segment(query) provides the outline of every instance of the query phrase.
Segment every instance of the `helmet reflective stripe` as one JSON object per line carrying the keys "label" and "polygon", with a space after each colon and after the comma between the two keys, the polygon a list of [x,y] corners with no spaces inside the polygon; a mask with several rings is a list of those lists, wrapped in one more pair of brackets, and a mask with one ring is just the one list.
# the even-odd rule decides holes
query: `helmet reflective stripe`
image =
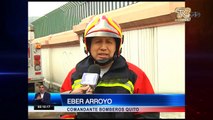
{"label": "helmet reflective stripe", "polygon": [[[93,31],[85,37],[95,37],[93,36],[97,37],[108,36],[116,38],[118,38],[118,35],[113,33],[111,30],[110,32],[107,30],[102,29],[102,31],[98,30],[97,31]],[[104,32],[103,33],[103,31],[104,31]]]}
{"label": "helmet reflective stripe", "polygon": [[104,16],[106,15],[103,15],[99,16],[94,17],[94,19],[90,22],[89,23],[85,29],[84,36],[85,51],[86,55],[88,53],[88,49],[89,47],[87,43],[87,38],[92,37],[108,37],[119,38],[117,39],[116,39],[118,46],[118,48],[116,48],[118,53],[116,54],[120,55],[121,50],[122,46],[121,46],[123,42],[122,37],[122,32],[120,27],[112,18],[108,17]]}
{"label": "helmet reflective stripe", "polygon": [[75,80],[73,85],[72,86],[72,90],[74,90],[74,89],[82,87],[81,80],[82,79],[79,79]]}
{"label": "helmet reflective stripe", "polygon": [[117,86],[122,87],[126,89],[131,93],[129,94],[133,94],[134,88],[134,87],[131,81],[126,82],[125,84],[121,83],[110,83],[106,82],[106,83],[102,81],[96,86],[99,87],[119,87]]}
{"label": "helmet reflective stripe", "polygon": [[109,23],[109,25],[110,23],[112,27],[113,26],[118,32],[120,36],[121,39],[122,36],[121,29],[119,25],[112,20],[112,18],[108,18],[107,20]]}
{"label": "helmet reflective stripe", "polygon": [[[100,16],[99,18],[97,17],[92,21],[90,21],[92,22],[88,24],[88,27],[86,27],[84,36],[86,37],[90,37],[88,35],[95,32],[110,32],[116,34],[117,38],[121,38],[122,37],[121,34],[121,30],[120,26],[117,26],[119,25],[115,23],[111,18],[107,18],[104,16]],[[94,37],[93,35],[92,37]]]}
{"label": "helmet reflective stripe", "polygon": [[98,16],[97,18],[96,16],[87,26],[85,30],[84,36],[86,36],[89,30],[95,26],[99,20]]}

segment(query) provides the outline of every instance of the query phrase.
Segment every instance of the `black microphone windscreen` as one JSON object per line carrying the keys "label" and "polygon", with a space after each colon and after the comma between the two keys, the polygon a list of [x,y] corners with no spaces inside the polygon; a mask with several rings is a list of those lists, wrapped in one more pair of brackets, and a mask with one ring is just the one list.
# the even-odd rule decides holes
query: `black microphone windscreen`
{"label": "black microphone windscreen", "polygon": [[96,64],[91,64],[93,65],[90,65],[88,69],[88,73],[95,73],[100,74],[100,66]]}

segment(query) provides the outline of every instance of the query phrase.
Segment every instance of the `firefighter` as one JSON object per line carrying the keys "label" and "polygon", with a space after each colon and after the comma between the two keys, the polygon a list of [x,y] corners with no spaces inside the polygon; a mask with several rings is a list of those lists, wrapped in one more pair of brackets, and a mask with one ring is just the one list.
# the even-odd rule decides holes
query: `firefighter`
{"label": "firefighter", "polygon": [[[94,91],[89,91],[90,93],[107,94],[154,94],[154,91],[150,82],[146,75],[141,69],[134,65],[126,61],[124,57],[121,55],[123,40],[122,31],[120,26],[111,18],[104,15],[100,15],[102,16],[97,16],[92,19],[89,23],[86,28],[84,34],[84,39],[83,39],[85,47],[85,53],[89,55],[77,64],[75,68],[71,70],[64,81],[61,88],[61,92],[67,91],[71,91],[71,94],[76,94],[88,92],[89,86],[85,86],[79,85],[82,74],[83,73],[87,72],[88,67],[93,64],[97,64],[101,67],[100,74],[100,81],[97,85]],[[159,118],[159,113],[134,113],[128,112],[124,113],[120,112],[103,112],[96,113],[92,112],[88,113],[81,112],[83,113],[77,113],[77,119],[85,119],[83,118],[90,119],[124,119],[135,119],[140,118],[149,119],[154,119]]]}

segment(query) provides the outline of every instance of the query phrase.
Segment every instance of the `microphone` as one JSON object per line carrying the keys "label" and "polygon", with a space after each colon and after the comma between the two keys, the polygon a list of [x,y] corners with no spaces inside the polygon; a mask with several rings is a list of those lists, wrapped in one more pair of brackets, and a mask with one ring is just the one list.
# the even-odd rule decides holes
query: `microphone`
{"label": "microphone", "polygon": [[89,66],[88,71],[87,73],[83,73],[82,79],[81,82],[82,85],[89,85],[91,89],[92,87],[93,91],[96,86],[99,79],[100,73],[100,66],[96,64],[93,64]]}

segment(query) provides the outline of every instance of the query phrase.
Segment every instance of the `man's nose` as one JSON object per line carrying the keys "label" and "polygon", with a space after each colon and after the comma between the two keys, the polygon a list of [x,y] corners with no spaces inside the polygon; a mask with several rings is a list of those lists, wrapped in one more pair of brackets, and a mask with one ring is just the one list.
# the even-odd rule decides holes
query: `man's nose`
{"label": "man's nose", "polygon": [[107,45],[104,43],[102,43],[100,49],[102,50],[106,50],[107,49]]}

